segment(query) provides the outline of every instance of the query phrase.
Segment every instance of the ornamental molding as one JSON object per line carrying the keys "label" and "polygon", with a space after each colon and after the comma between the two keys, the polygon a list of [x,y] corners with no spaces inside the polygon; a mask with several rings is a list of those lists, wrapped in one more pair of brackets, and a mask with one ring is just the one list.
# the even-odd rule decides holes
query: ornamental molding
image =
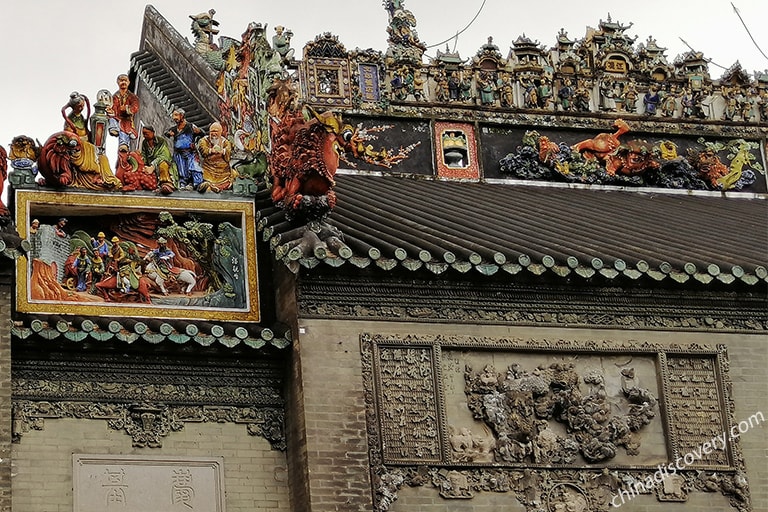
{"label": "ornamental molding", "polygon": [[23,436],[34,430],[44,430],[46,420],[65,418],[99,420],[106,421],[110,429],[122,431],[132,438],[132,446],[139,448],[161,448],[163,439],[172,433],[182,431],[186,423],[228,423],[245,424],[249,435],[260,436],[268,441],[273,449],[284,451],[286,447],[284,428],[284,410],[276,408],[211,406],[171,406],[164,404],[146,402],[125,404],[93,402],[14,400],[12,408],[12,438],[14,443],[19,443]]}
{"label": "ornamental molding", "polygon": [[584,288],[576,289],[551,286],[511,286],[497,285],[477,286],[472,284],[424,281],[393,281],[387,284],[376,281],[355,281],[325,276],[322,281],[301,280],[299,302],[301,315],[306,318],[318,318],[455,323],[476,323],[530,326],[582,326],[633,329],[703,331],[756,332],[768,330],[768,317],[765,298],[757,294],[746,294],[684,291],[634,290],[615,288]]}

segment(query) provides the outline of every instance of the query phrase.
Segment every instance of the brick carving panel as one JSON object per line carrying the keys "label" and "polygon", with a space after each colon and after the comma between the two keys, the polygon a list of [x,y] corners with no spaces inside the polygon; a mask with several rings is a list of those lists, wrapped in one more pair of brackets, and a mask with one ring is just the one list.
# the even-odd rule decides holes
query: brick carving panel
{"label": "brick carving panel", "polygon": [[640,495],[651,495],[663,502],[686,502],[692,492],[718,493],[740,512],[753,510],[738,441],[725,436],[734,423],[726,348],[696,345],[618,344],[614,342],[427,336],[361,336],[373,493],[379,512],[391,509],[402,487],[432,489],[440,498],[470,500],[482,493],[511,493],[527,512],[564,510],[564,503],[579,503],[579,510],[606,511]]}
{"label": "brick carving panel", "polygon": [[[674,444],[676,457],[698,450],[703,440],[709,440],[718,437],[726,430],[723,417],[723,403],[719,389],[716,369],[717,361],[714,357],[678,357],[667,357],[669,394],[668,407],[670,418],[670,437],[675,440]],[[715,450],[708,454],[701,452],[701,463],[705,465],[722,466],[729,466],[728,453],[724,450]]]}
{"label": "brick carving panel", "polygon": [[399,463],[406,462],[417,463],[438,462],[443,458],[439,434],[438,398],[434,352],[432,347],[412,347],[382,346],[378,348],[377,397],[380,408],[381,431],[384,460],[388,463]]}

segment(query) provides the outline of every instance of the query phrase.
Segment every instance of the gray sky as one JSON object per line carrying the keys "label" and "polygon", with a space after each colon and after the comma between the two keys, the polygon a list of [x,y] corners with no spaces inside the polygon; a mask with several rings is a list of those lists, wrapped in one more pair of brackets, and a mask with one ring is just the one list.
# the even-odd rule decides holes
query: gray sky
{"label": "gray sky", "polygon": [[[4,6],[6,43],[1,51],[4,76],[0,86],[5,107],[0,130],[0,142],[7,150],[12,137],[22,134],[44,141],[64,126],[60,111],[72,91],[84,93],[94,102],[98,89],[116,90],[115,77],[128,69],[130,55],[138,49],[145,3],[129,1],[118,3],[90,0],[15,0]],[[523,34],[551,48],[561,27],[574,39],[583,37],[588,26],[595,27],[610,14],[612,21],[634,25],[625,33],[638,37],[635,46],[653,36],[671,61],[679,54],[688,50],[681,38],[712,61],[727,68],[738,60],[748,73],[768,69],[768,62],[750,39],[729,0],[645,0],[640,2],[553,0],[545,1],[487,0],[475,21],[459,36],[456,48],[464,58],[472,57],[491,35],[505,57],[516,38]],[[151,4],[185,37],[192,40],[189,15],[215,8],[221,34],[239,39],[250,20],[266,24],[269,35],[277,24],[294,30],[293,46],[300,57],[302,46],[327,30],[338,36],[347,49],[361,48],[386,49],[387,15],[380,0],[291,0],[287,2],[256,2],[252,0],[157,0]],[[483,0],[446,1],[406,0],[405,5],[417,18],[416,32],[426,45],[438,44],[464,28],[483,5]],[[768,0],[733,0],[760,47],[768,54],[768,36],[763,28],[768,17]],[[107,155],[113,162],[117,139],[110,138]],[[710,75],[718,79],[724,70],[710,64]],[[427,55],[434,55],[437,48],[430,48]]]}

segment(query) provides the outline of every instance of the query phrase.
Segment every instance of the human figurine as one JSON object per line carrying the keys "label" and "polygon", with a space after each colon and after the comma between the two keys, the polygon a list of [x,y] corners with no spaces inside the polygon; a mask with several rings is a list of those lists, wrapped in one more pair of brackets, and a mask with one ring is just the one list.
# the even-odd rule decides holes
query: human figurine
{"label": "human figurine", "polygon": [[119,144],[125,144],[130,146],[131,141],[138,139],[138,133],[134,124],[134,117],[139,110],[139,99],[137,95],[127,89],[130,84],[130,80],[127,74],[120,74],[117,78],[118,90],[112,95],[112,105],[107,107],[106,111],[109,117],[109,131],[110,135],[118,137]]}
{"label": "human figurine", "polygon": [[85,246],[81,246],[76,257],[72,263],[72,268],[73,272],[76,276],[77,280],[76,290],[81,292],[86,290],[88,277],[92,267],[92,263]]}
{"label": "human figurine", "polygon": [[637,108],[636,106],[638,98],[637,90],[634,81],[629,81],[626,85],[622,95],[622,102],[623,108],[626,112],[631,113],[636,113]]}
{"label": "human figurine", "polygon": [[93,250],[94,254],[99,256],[104,259],[108,258],[109,254],[109,246],[106,241],[104,232],[99,232],[96,238],[91,237],[91,243]]}
{"label": "human figurine", "polygon": [[175,253],[167,247],[167,239],[161,237],[156,240],[158,245],[155,249],[148,251],[144,258],[147,263],[146,267],[147,277],[155,282],[162,294],[167,296],[169,292],[166,286],[166,282],[171,281],[176,281],[183,284],[183,293],[188,296],[192,296],[192,291],[197,283],[195,273],[190,270],[174,266]]}
{"label": "human figurine", "polygon": [[734,89],[729,89],[723,86],[721,94],[725,102],[725,107],[722,115],[721,120],[734,121],[739,112],[737,94]]}
{"label": "human figurine", "polygon": [[54,231],[56,236],[63,238],[67,237],[68,235],[65,230],[65,228],[68,222],[67,218],[62,217],[58,219],[57,223],[54,227]]}
{"label": "human figurine", "polygon": [[573,102],[574,90],[570,79],[565,79],[558,91],[558,99],[561,111],[570,111],[574,109]]}
{"label": "human figurine", "polygon": [[[84,141],[87,141],[89,137],[88,122],[91,112],[91,108],[90,103],[87,97],[75,91],[71,93],[68,102],[61,108],[61,113],[65,121],[64,130],[74,133]],[[87,106],[87,111],[84,116],[83,113]],[[69,113],[66,112],[69,108]]]}
{"label": "human figurine", "polygon": [[448,80],[448,85],[449,97],[451,101],[458,101],[461,99],[460,95],[461,85],[461,81],[457,71],[452,71]]}
{"label": "human figurine", "polygon": [[118,152],[118,156],[115,175],[123,182],[122,191],[147,190],[151,191],[157,189],[157,178],[153,170],[147,170],[140,154],[135,151],[130,151],[128,145],[120,144]]}
{"label": "human figurine", "polygon": [[600,108],[603,111],[613,112],[616,110],[615,85],[613,81],[608,79],[602,79],[599,84],[601,105]]}
{"label": "human figurine", "polygon": [[682,108],[682,118],[689,118],[693,115],[694,111],[694,103],[693,96],[691,92],[690,88],[686,87],[680,99]]}
{"label": "human figurine", "polygon": [[171,113],[175,125],[166,131],[164,135],[173,138],[174,151],[173,156],[179,175],[179,189],[190,190],[196,189],[202,182],[202,169],[198,160],[196,149],[196,140],[203,135],[203,131],[195,125],[187,121],[185,117],[185,110],[178,108]]}
{"label": "human figurine", "polygon": [[756,104],[756,97],[752,94],[748,94],[746,95],[742,95],[739,106],[740,112],[741,117],[744,122],[749,122],[752,117],[753,106]]}
{"label": "human figurine", "polygon": [[522,78],[521,81],[521,87],[523,90],[524,108],[530,109],[538,107],[538,95],[537,90],[535,85],[530,78]]}
{"label": "human figurine", "polygon": [[472,100],[472,81],[470,77],[466,76],[463,76],[460,82],[461,101],[465,101],[464,102]]}
{"label": "human figurine", "polygon": [[759,116],[759,121],[763,123],[768,122],[768,90],[764,89],[761,89],[757,101],[757,108]]}
{"label": "human figurine", "polygon": [[490,73],[485,72],[481,72],[478,78],[478,93],[482,105],[493,105],[495,101],[495,93],[496,89],[493,77]]}
{"label": "human figurine", "polygon": [[96,294],[96,283],[101,281],[105,272],[105,260],[99,253],[95,253],[91,258],[92,267],[91,270],[92,277],[91,282],[91,286],[88,293]]}
{"label": "human figurine", "polygon": [[166,195],[170,193],[178,187],[178,172],[173,157],[172,151],[168,142],[164,137],[157,135],[153,126],[147,125],[142,128],[142,140],[140,152],[145,164],[145,171],[154,173],[157,177],[160,192]]}
{"label": "human figurine", "polygon": [[507,108],[514,106],[514,89],[511,77],[508,72],[501,72],[497,82],[497,86],[499,93],[499,97],[501,106]]}
{"label": "human figurine", "polygon": [[450,95],[448,83],[448,79],[444,72],[445,71],[440,70],[435,77],[435,99],[440,102],[446,102],[450,100]]}
{"label": "human figurine", "polygon": [[165,281],[172,278],[171,270],[173,267],[173,260],[176,254],[167,247],[167,239],[161,237],[157,239],[158,248],[148,251],[144,258],[146,262],[153,261],[156,268],[149,270],[148,276],[155,281],[162,294],[167,296],[169,293],[165,285]]}
{"label": "human figurine", "polygon": [[649,89],[644,96],[643,101],[644,106],[646,115],[652,116],[656,115],[658,108],[661,99],[658,93],[657,87],[652,85]]}
{"label": "human figurine", "polygon": [[553,93],[549,79],[545,77],[541,80],[540,84],[537,89],[538,103],[539,108],[545,109],[549,109],[549,107],[552,102]]}
{"label": "human figurine", "polygon": [[120,240],[118,236],[113,236],[111,240],[112,245],[111,246],[109,254],[109,266],[107,270],[115,272],[122,261],[126,259],[126,254],[124,250],[120,244]]}
{"label": "human figurine", "polygon": [[590,92],[585,82],[580,82],[580,83],[575,92],[574,97],[574,106],[578,112],[590,112],[590,105],[591,97]]}
{"label": "human figurine", "polygon": [[30,235],[36,235],[38,232],[40,224],[40,221],[37,219],[33,219],[30,225],[29,232]]}
{"label": "human figurine", "polygon": [[120,244],[120,240],[116,235],[111,239],[112,245],[110,252],[110,260],[107,266],[106,272],[109,276],[95,284],[96,291],[109,301],[109,290],[116,290],[126,294],[131,292],[132,286],[137,289],[139,276],[136,270],[137,265],[134,265],[135,255],[131,256],[124,250]]}
{"label": "human figurine", "polygon": [[677,107],[677,100],[676,89],[673,85],[661,95],[660,107],[661,115],[665,117],[673,117]]}
{"label": "human figurine", "polygon": [[281,57],[283,62],[293,61],[294,51],[290,46],[290,42],[293,35],[292,31],[288,28],[287,32],[283,26],[279,25],[275,27],[275,34],[272,39],[273,48]]}
{"label": "human figurine", "polygon": [[222,134],[223,128],[219,122],[213,122],[209,128],[209,135],[200,139],[198,147],[202,160],[202,166],[203,180],[197,190],[202,193],[207,191],[218,192],[232,188],[234,180],[238,173],[231,168],[230,163],[232,148],[232,143]]}

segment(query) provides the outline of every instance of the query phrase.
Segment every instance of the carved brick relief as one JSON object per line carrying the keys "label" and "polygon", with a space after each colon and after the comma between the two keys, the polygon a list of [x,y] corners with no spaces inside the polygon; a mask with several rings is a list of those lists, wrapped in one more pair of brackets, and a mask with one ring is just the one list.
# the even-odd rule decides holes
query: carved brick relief
{"label": "carved brick relief", "polygon": [[163,438],[174,432],[183,430],[186,423],[232,423],[245,424],[248,435],[260,436],[269,441],[273,449],[286,450],[284,427],[284,412],[282,408],[246,408],[242,407],[186,406],[175,407],[156,403],[126,404],[63,401],[49,402],[22,400],[14,400],[12,410],[12,430],[13,442],[19,443],[23,436],[33,430],[44,430],[45,420],[67,418],[100,420],[105,421],[110,429],[124,432],[132,438],[132,446],[139,448],[161,448]]}
{"label": "carved brick relief", "polygon": [[441,442],[439,438],[440,426],[438,414],[437,370],[433,348],[429,346],[423,347],[392,347],[382,346],[377,348],[378,354],[378,387],[381,391],[379,398],[381,421],[381,430],[385,460],[392,462],[410,462],[417,459],[426,462],[437,462],[442,460]]}
{"label": "carved brick relief", "polygon": [[29,430],[43,430],[46,420],[65,418],[105,420],[110,428],[131,435],[133,447],[159,448],[167,435],[183,430],[186,423],[236,423],[246,425],[248,435],[260,436],[269,441],[273,449],[285,450],[284,415],[280,366],[268,362],[244,364],[230,363],[224,371],[172,361],[162,364],[107,360],[95,361],[79,360],[75,363],[68,360],[45,361],[21,360],[14,363],[12,385],[13,398],[12,417],[13,441],[18,443]]}
{"label": "carved brick relief", "polygon": [[608,511],[613,501],[631,499],[638,495],[653,495],[660,501],[685,502],[691,492],[716,492],[727,497],[733,507],[741,512],[752,510],[738,439],[725,439],[704,453],[701,447],[733,426],[726,348],[696,345],[618,344],[612,342],[427,336],[388,336],[362,335],[362,352],[374,497],[379,511],[386,511],[396,501],[401,486],[430,488],[444,499],[470,499],[482,492],[510,492],[530,512],[565,510],[563,503],[570,503],[574,510]]}

